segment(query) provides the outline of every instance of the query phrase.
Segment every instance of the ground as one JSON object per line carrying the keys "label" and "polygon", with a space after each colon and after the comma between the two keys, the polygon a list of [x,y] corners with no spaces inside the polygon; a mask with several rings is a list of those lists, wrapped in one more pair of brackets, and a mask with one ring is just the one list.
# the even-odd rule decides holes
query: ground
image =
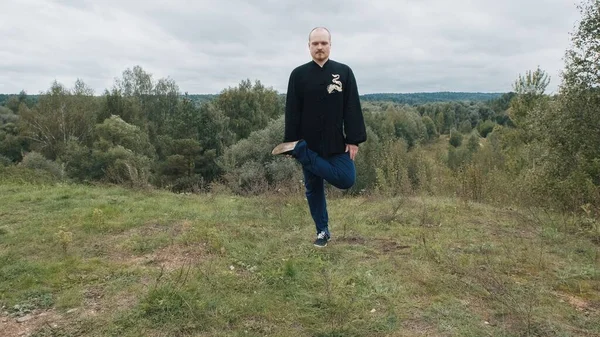
{"label": "ground", "polygon": [[303,195],[244,197],[225,195],[186,195],[157,191],[135,191],[117,187],[70,185],[36,185],[7,183],[0,186],[0,336],[600,336],[600,252],[597,220],[539,210],[472,203],[458,199],[423,196],[398,197],[337,195],[329,200],[332,240],[326,248],[313,247],[314,231]]}

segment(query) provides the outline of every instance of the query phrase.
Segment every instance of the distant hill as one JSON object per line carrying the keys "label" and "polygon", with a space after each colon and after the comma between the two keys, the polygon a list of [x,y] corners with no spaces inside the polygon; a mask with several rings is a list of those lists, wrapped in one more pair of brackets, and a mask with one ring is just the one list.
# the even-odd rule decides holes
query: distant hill
{"label": "distant hill", "polygon": [[365,94],[360,96],[363,101],[391,101],[396,103],[407,104],[411,105],[416,104],[435,102],[466,101],[487,101],[501,97],[504,93],[491,93],[469,92],[425,92],[421,93],[385,93]]}
{"label": "distant hill", "polygon": [[[411,105],[435,102],[468,101],[487,101],[501,97],[504,93],[459,92],[425,92],[421,93],[384,93],[364,94],[360,96],[361,100],[366,101],[385,101]],[[219,96],[217,94],[188,94],[188,97],[197,104],[201,104],[212,100]],[[0,94],[0,106],[6,102],[10,96],[18,96],[18,94]],[[39,95],[28,95],[28,98],[37,101]],[[280,95],[284,97],[285,93]]]}
{"label": "distant hill", "polygon": [[[500,97],[505,93],[491,93],[469,92],[426,92],[424,93],[384,93],[366,94],[360,95],[361,100],[373,102],[377,101],[381,102],[384,101],[411,105],[436,102],[469,101],[489,101]],[[201,103],[215,99],[218,95],[210,95],[206,94],[200,95],[191,95],[190,93],[189,97],[197,103]],[[285,94],[279,95],[284,98]]]}
{"label": "distant hill", "polygon": [[219,94],[188,94],[187,96],[194,102],[197,104],[201,104],[212,100],[219,96],[217,95]]}

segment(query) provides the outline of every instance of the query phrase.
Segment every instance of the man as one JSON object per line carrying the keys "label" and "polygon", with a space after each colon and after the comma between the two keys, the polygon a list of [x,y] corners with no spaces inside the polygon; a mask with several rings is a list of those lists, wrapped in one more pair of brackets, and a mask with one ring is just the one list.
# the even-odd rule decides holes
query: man
{"label": "man", "polygon": [[329,59],[331,44],[331,34],[325,27],[317,27],[309,33],[309,49],[313,60],[295,68],[290,75],[287,93],[285,113],[285,133],[283,142],[273,149],[272,154],[291,155],[302,165],[307,199],[311,215],[316,225],[317,237],[313,245],[324,248],[331,237],[328,225],[328,216],[325,197],[324,180],[340,189],[347,189],[353,186],[356,175],[354,161],[359,144],[366,141],[366,131],[356,81],[351,68],[344,64]]}

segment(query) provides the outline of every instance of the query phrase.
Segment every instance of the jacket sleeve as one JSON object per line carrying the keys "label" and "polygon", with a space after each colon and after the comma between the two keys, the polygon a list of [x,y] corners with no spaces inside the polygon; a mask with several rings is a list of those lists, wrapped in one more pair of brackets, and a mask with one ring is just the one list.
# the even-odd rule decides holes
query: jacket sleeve
{"label": "jacket sleeve", "polygon": [[300,139],[301,134],[300,131],[301,123],[302,101],[297,82],[297,76],[296,71],[292,71],[289,80],[287,92],[286,96],[285,115],[284,142],[296,141]]}
{"label": "jacket sleeve", "polygon": [[360,102],[356,81],[352,70],[348,67],[348,74],[344,100],[344,130],[346,139],[345,140],[346,144],[359,145],[367,140],[365,124]]}

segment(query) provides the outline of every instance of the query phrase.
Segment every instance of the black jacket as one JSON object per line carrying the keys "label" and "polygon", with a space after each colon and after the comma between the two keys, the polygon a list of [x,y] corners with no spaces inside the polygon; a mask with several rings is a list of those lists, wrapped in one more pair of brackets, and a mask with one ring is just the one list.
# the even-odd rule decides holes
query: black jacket
{"label": "black jacket", "polygon": [[307,142],[308,148],[325,157],[334,154],[345,152],[345,144],[352,144],[357,145],[366,141],[366,129],[359,99],[359,95],[355,78],[351,68],[344,64],[329,59],[321,68],[316,62],[311,61],[294,69],[290,75],[286,99],[284,142],[294,141],[303,139]]}

